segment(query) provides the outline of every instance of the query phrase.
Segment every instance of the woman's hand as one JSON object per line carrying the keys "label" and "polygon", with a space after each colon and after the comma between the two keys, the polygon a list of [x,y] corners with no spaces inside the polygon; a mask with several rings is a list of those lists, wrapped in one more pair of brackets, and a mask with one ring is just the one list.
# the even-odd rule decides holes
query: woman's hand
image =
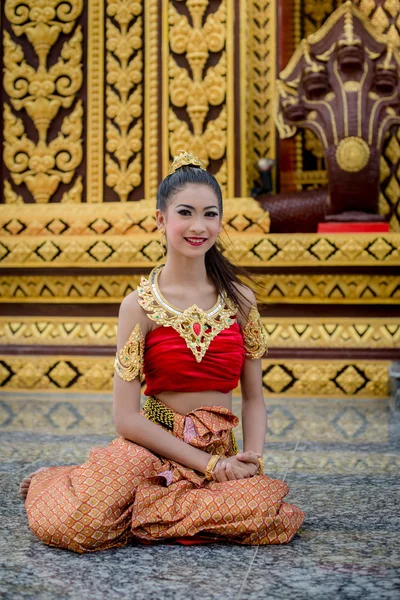
{"label": "woman's hand", "polygon": [[254,476],[257,472],[259,467],[258,456],[255,452],[245,452],[228,458],[224,458],[219,461],[213,471],[213,480],[219,482],[248,478]]}

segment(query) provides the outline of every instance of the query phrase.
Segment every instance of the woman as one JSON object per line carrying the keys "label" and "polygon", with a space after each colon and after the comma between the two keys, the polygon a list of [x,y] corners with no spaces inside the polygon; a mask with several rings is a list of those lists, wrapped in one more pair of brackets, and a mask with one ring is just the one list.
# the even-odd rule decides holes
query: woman
{"label": "woman", "polygon": [[[217,249],[217,237],[222,228],[222,196],[218,183],[198,159],[185,152],[175,158],[170,173],[160,185],[157,196],[156,225],[166,238],[167,252],[166,264],[157,268],[121,303],[118,326],[118,349],[115,361],[114,392],[114,423],[119,436],[109,447],[93,449],[87,462],[80,466],[46,468],[29,475],[21,484],[21,495],[26,496],[26,508],[31,529],[45,543],[83,553],[124,545],[132,540],[147,542],[174,539],[218,539],[253,545],[289,542],[301,525],[305,515],[298,508],[282,501],[289,488],[283,481],[271,479],[263,474],[262,454],[266,430],[266,419],[261,380],[261,359],[267,348],[253,291],[241,284],[238,270]],[[244,452],[238,455],[233,430],[239,420],[231,413],[232,392],[241,378]],[[145,376],[148,399],[140,412],[141,382]]]}

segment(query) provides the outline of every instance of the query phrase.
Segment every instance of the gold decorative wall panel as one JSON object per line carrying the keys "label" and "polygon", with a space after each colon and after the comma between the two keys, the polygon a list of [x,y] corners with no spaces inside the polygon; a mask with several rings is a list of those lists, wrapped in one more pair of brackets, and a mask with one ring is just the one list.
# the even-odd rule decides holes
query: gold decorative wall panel
{"label": "gold decorative wall panel", "polygon": [[107,58],[106,63],[107,74],[106,81],[106,153],[105,157],[106,171],[106,184],[114,190],[121,201],[126,201],[131,191],[142,183],[143,159],[142,155],[143,143],[143,52],[143,22],[141,14],[143,9],[142,2],[133,2],[129,0],[122,0],[118,2],[107,2],[106,37]]}
{"label": "gold decorative wall panel", "polygon": [[[260,302],[264,304],[329,304],[333,305],[358,304],[368,305],[379,304],[400,304],[400,277],[389,275],[303,275],[271,273],[267,275],[253,276],[259,285],[256,290]],[[0,281],[0,302],[37,303],[96,303],[121,303],[124,297],[135,289],[139,283],[141,275],[109,275],[102,273],[101,276],[93,275],[56,276],[14,275],[3,275]]]}
{"label": "gold decorative wall panel", "polygon": [[[12,32],[3,29],[4,58],[4,90],[9,100],[3,104],[4,133],[4,147],[3,160],[15,185],[26,187],[32,199],[38,203],[47,203],[61,184],[72,184],[71,189],[80,187],[81,179],[75,178],[76,170],[82,160],[83,105],[77,95],[82,85],[82,27],[77,22],[83,10],[83,0],[70,0],[67,11],[62,0],[49,0],[46,6],[36,0],[28,0],[23,3],[18,0],[6,0],[4,7],[5,16]],[[50,53],[63,33],[65,37],[56,62],[49,60]],[[12,201],[17,193],[7,181],[4,199]],[[56,136],[49,137],[50,126],[60,115],[61,119]],[[15,40],[23,36],[29,41],[29,47]],[[27,132],[26,122],[35,129],[31,134]],[[32,61],[32,49],[36,57]]]}
{"label": "gold decorative wall panel", "polygon": [[[305,396],[319,396],[384,397],[388,395],[388,368],[390,363],[385,361],[340,361],[336,360],[322,361],[310,361],[286,360],[276,361],[262,359],[263,375],[263,390],[266,395]],[[21,357],[2,354],[0,358],[0,384],[5,391],[20,390],[103,392],[112,391],[113,373],[113,359],[109,357],[95,357],[62,355],[55,357],[39,357],[35,356]],[[235,393],[240,393],[240,388],[236,388]]]}
{"label": "gold decorative wall panel", "polygon": [[[259,234],[243,233],[232,241],[226,240],[225,255],[234,263],[249,267],[264,267],[268,266],[281,267],[329,266],[398,266],[400,262],[400,234],[359,234],[357,238],[350,239],[345,235],[332,235],[323,237],[313,234],[302,234],[292,238],[283,234]],[[3,238],[0,242],[0,267],[12,268],[21,267],[123,267],[127,268],[156,266],[162,258],[162,254],[158,234],[138,234],[132,237],[111,235],[106,237],[76,236],[68,236],[51,239],[47,237]]]}
{"label": "gold decorative wall panel", "polygon": [[[182,149],[187,149],[200,158],[215,174],[225,194],[234,195],[233,181],[234,153],[233,140],[233,63],[233,3],[226,0],[213,1],[205,0],[186,0],[185,5],[188,14],[184,14],[181,0],[170,1],[163,0],[164,15],[168,13],[168,22],[164,17],[164,57],[168,55],[168,61],[163,62],[163,99],[164,131],[163,176],[167,174],[170,157],[175,155]],[[214,10],[204,17],[206,10],[210,5]],[[217,112],[216,116],[210,116],[211,110],[214,106]],[[216,161],[221,161],[221,165],[215,169]]]}
{"label": "gold decorative wall panel", "polygon": [[[242,93],[242,113],[241,122],[247,129],[247,137],[242,142],[241,150],[242,180],[242,195],[246,195],[254,185],[254,181],[259,179],[259,174],[255,162],[260,158],[276,159],[275,134],[275,126],[272,109],[276,75],[276,61],[274,56],[276,52],[277,40],[276,3],[271,0],[254,0],[249,2],[242,2],[243,15],[240,21],[247,22],[248,28],[246,41],[247,47],[242,49],[242,67],[241,71]],[[243,73],[247,73],[247,77],[243,77]],[[247,5],[247,16],[245,12]]]}
{"label": "gold decorative wall panel", "polygon": [[[269,348],[370,348],[392,348],[400,347],[400,321],[395,318],[365,319],[355,318],[349,319],[339,317],[327,319],[317,318],[263,317],[262,321],[268,337]],[[79,318],[51,317],[39,321],[37,317],[13,318],[0,318],[0,345],[23,345],[92,346],[116,346],[117,319],[104,317],[100,320],[84,317]]]}
{"label": "gold decorative wall panel", "polygon": [[[387,138],[381,160],[381,191],[379,205],[379,212],[386,215],[391,214],[390,225],[392,231],[400,231],[400,127],[396,132]],[[328,184],[321,145],[319,141],[311,131],[303,131],[296,135],[295,144],[296,170],[294,178],[297,190]],[[293,0],[295,45],[297,48],[302,38],[314,33],[323,25],[326,20],[345,0]],[[398,0],[351,0],[369,20],[377,33],[386,35],[395,47],[400,47],[400,5]]]}

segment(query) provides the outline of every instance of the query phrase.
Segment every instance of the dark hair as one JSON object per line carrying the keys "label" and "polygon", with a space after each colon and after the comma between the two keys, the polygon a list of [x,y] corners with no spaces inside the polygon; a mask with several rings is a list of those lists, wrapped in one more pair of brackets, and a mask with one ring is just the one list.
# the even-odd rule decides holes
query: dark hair
{"label": "dark hair", "polygon": [[[222,254],[223,246],[218,240],[206,253],[205,258],[205,263],[207,275],[215,286],[217,293],[220,294],[224,291],[235,303],[238,307],[240,312],[244,313],[242,305],[244,299],[246,304],[248,304],[248,300],[234,284],[242,285],[242,281],[238,277],[242,276],[256,284],[246,270],[233,264]],[[165,212],[171,198],[189,184],[206,185],[212,189],[218,200],[218,206],[222,220],[223,208],[221,189],[215,177],[207,171],[195,166],[185,166],[178,169],[162,181],[157,192],[157,201],[156,208]]]}

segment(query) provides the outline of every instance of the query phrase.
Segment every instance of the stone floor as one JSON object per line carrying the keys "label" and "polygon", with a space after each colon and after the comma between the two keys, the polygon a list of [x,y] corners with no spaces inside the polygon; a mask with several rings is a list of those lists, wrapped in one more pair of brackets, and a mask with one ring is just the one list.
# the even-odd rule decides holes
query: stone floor
{"label": "stone floor", "polygon": [[[289,498],[308,514],[301,531],[288,546],[246,547],[219,544],[185,547],[177,545],[133,546],[87,555],[79,555],[45,546],[33,536],[28,528],[23,505],[18,496],[18,483],[24,475],[41,466],[79,463],[85,460],[91,447],[108,444],[113,437],[110,395],[3,393],[0,398],[0,488],[1,492],[0,549],[0,598],[10,600],[24,598],[45,600],[62,599],[152,600],[229,599],[349,599],[378,600],[400,598],[400,513],[399,509],[400,419],[390,400],[294,398],[290,399],[266,399],[269,416],[269,432],[264,455],[267,474],[287,480],[291,489]],[[238,397],[235,401],[235,412],[239,407]]]}

